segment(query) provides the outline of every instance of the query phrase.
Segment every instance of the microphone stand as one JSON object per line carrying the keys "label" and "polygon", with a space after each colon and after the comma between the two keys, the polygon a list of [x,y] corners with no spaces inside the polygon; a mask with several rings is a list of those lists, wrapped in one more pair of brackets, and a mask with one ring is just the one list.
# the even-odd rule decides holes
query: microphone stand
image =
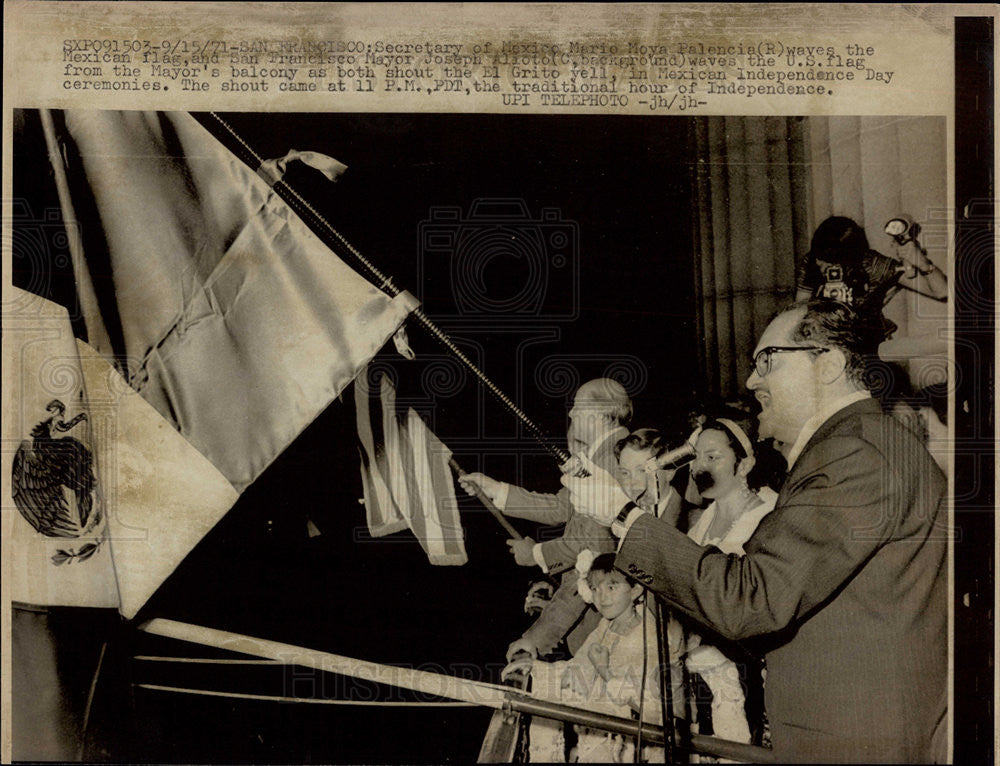
{"label": "microphone stand", "polygon": [[[658,653],[660,668],[661,703],[663,728],[664,763],[673,764],[676,745],[673,708],[672,664],[670,654],[668,626],[670,617],[669,611],[655,594],[652,600],[655,607]],[[660,493],[656,462],[652,461],[645,466],[651,479],[654,514],[659,512]],[[642,759],[637,745],[636,762]],[[642,722],[640,719],[640,732]]]}

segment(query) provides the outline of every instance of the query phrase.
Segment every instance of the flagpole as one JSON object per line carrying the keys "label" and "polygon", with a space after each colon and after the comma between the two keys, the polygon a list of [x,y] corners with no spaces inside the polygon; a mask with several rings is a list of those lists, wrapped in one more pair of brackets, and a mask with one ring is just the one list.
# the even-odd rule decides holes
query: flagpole
{"label": "flagpole", "polygon": [[[327,245],[348,255],[362,268],[381,290],[395,298],[401,291],[393,282],[391,276],[385,275],[367,258],[348,242],[312,205],[284,180],[275,178],[261,171],[264,160],[235,130],[228,122],[215,112],[209,112],[211,116],[239,146],[240,150],[234,152],[239,158],[261,176],[282,199],[313,229],[319,228],[326,235]],[[541,445],[544,450],[561,464],[570,458],[569,453],[555,445],[550,437],[519,408],[513,401],[496,386],[418,306],[411,314],[423,328],[458,359],[495,398],[509,410],[527,429],[530,435]]]}
{"label": "flagpole", "polygon": [[[490,499],[485,494],[479,486],[474,484],[471,485],[475,487],[474,494],[496,519],[505,530],[516,540],[524,540],[523,536],[514,528]],[[450,458],[449,465],[459,478],[466,476],[468,474],[461,467],[454,458]]]}
{"label": "flagpole", "polygon": [[87,342],[101,353],[109,357],[113,354],[113,347],[98,304],[95,289],[83,250],[81,228],[76,216],[59,142],[50,109],[40,109],[39,113],[60,205],[75,280],[87,334]]}

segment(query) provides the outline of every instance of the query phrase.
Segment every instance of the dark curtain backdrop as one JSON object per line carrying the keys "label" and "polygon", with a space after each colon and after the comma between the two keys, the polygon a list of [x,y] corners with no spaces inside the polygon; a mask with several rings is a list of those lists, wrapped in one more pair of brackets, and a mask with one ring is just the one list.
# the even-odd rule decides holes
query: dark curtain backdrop
{"label": "dark curtain backdrop", "polygon": [[806,124],[802,117],[696,117],[691,125],[696,156],[693,184],[693,243],[700,366],[708,392],[730,399],[745,393],[744,384],[750,372],[750,355],[770,316],[794,295],[796,257],[807,251],[810,238],[808,154]]}

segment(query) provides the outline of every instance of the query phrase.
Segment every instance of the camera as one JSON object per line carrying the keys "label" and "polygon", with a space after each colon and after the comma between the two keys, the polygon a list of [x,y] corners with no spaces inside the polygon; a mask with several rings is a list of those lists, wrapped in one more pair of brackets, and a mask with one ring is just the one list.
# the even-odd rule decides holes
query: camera
{"label": "camera", "polygon": [[522,322],[527,319],[573,320],[579,316],[579,226],[575,221],[564,220],[558,208],[543,208],[538,217],[533,217],[525,201],[517,198],[480,198],[473,201],[466,217],[460,207],[434,207],[418,227],[419,279],[426,313],[433,318],[444,319],[460,317],[465,321]]}
{"label": "camera", "polygon": [[852,304],[853,291],[844,280],[843,268],[838,265],[827,265],[822,268],[825,281],[819,292],[819,297],[826,298],[848,304]]}

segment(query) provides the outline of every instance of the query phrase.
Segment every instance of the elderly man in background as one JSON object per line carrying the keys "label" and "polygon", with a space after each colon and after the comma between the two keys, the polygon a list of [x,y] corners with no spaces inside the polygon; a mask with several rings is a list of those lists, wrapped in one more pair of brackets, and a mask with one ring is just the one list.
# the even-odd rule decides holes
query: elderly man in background
{"label": "elderly man in background", "polygon": [[621,540],[616,564],[671,604],[731,641],[766,636],[768,676],[764,697],[777,761],[844,762],[946,762],[948,543],[944,477],[916,436],[882,411],[864,387],[865,360],[873,353],[869,335],[850,306],[820,300],[785,310],[769,324],[754,352],[754,370],[746,384],[761,402],[760,434],[783,442],[789,469],[774,510],[762,520],[740,556],[699,544],[633,505],[610,475],[589,464],[590,478],[564,478],[577,511],[608,525]]}
{"label": "elderly man in background", "polygon": [[[504,514],[544,524],[566,524],[560,538],[538,543],[531,538],[507,541],[517,562],[521,566],[538,566],[546,574],[560,577],[559,587],[534,624],[508,648],[507,659],[522,651],[537,657],[550,654],[565,636],[571,652],[576,650],[596,624],[593,610],[589,612],[590,619],[580,620],[587,611],[587,605],[576,592],[577,573],[574,569],[578,554],[586,548],[596,553],[614,552],[615,542],[607,528],[588,517],[576,514],[565,488],[554,494],[536,493],[502,482],[480,473],[470,473],[458,480],[470,495],[477,485]],[[632,402],[623,386],[614,379],[598,378],[586,382],[577,390],[569,416],[568,441],[571,449],[580,449],[588,459],[606,471],[614,473],[617,467],[615,448],[618,442],[628,434],[626,427],[632,416]]]}

